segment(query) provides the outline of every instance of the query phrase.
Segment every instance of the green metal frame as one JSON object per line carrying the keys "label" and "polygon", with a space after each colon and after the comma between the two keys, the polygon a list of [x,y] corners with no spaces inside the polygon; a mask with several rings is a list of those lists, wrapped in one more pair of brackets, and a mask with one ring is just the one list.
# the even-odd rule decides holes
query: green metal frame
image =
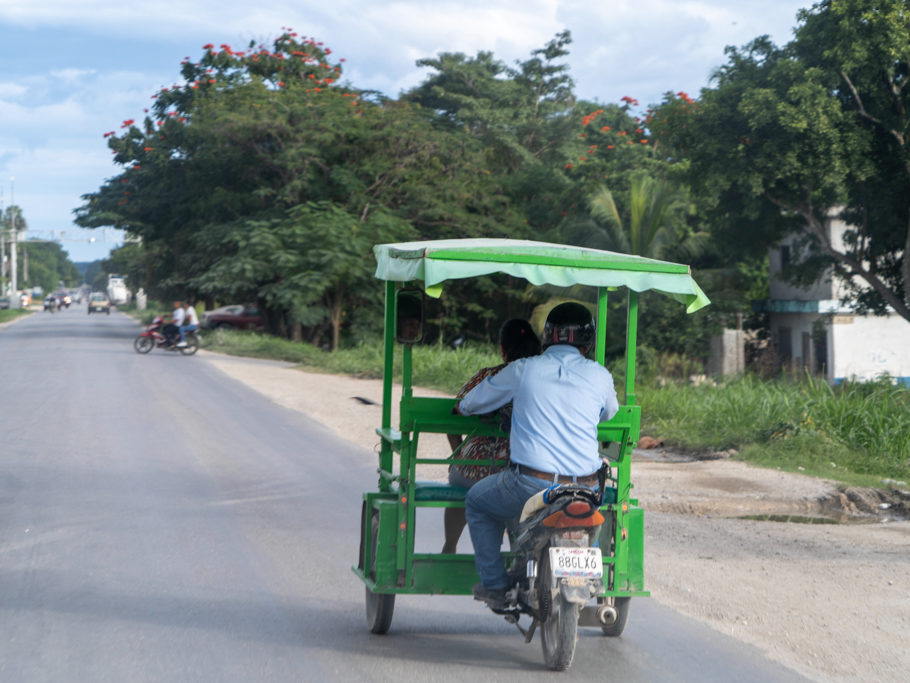
{"label": "green metal frame", "polygon": [[[455,399],[414,398],[411,380],[411,346],[402,345],[402,396],[399,406],[399,428],[392,428],[392,395],[397,283],[387,280],[385,291],[385,324],[382,422],[376,433],[381,437],[378,490],[364,493],[364,520],[361,542],[361,556],[354,570],[371,591],[378,593],[468,594],[478,579],[472,554],[414,553],[418,509],[464,506],[457,496],[422,496],[425,486],[416,479],[417,466],[425,464],[449,464],[458,460],[419,457],[418,442],[420,433],[439,433],[469,435],[504,435],[493,425],[476,416],[461,416],[450,413]],[[600,543],[605,566],[609,568],[605,576],[605,596],[644,596],[643,555],[643,512],[631,496],[632,486],[630,474],[632,450],[639,437],[640,409],[635,403],[634,391],[638,294],[630,291],[628,295],[626,352],[626,401],[614,418],[598,426],[598,440],[618,443],[618,452],[612,462],[611,486],[615,488],[615,502],[604,503],[602,510],[609,521],[602,528]],[[608,288],[598,288],[597,329],[595,360],[604,365]],[[368,520],[374,512],[379,515],[375,565],[371,567],[372,530]],[[452,488],[436,483],[435,491]]]}

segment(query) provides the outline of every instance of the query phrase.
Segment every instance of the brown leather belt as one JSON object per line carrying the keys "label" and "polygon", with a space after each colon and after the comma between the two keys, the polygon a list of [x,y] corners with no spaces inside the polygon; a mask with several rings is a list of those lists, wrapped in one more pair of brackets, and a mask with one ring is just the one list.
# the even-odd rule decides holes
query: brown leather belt
{"label": "brown leather belt", "polygon": [[558,475],[537,470],[521,464],[513,463],[514,469],[520,474],[532,476],[537,478],[560,483],[576,483],[588,485],[598,483],[598,472],[587,475],[574,477],[570,475]]}

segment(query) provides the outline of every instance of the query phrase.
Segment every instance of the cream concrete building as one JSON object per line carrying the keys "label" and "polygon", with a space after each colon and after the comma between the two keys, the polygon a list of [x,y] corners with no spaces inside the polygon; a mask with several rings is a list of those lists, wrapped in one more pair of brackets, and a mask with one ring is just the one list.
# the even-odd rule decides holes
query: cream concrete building
{"label": "cream concrete building", "polygon": [[[770,250],[770,327],[778,356],[784,365],[796,370],[803,368],[836,384],[850,379],[869,380],[886,374],[905,384],[910,384],[910,322],[893,312],[885,316],[859,315],[849,306],[840,303],[844,285],[828,276],[823,277],[808,289],[801,289],[783,282],[778,275],[788,261],[794,247],[790,240]],[[831,218],[827,226],[834,246],[840,251],[844,247],[842,237],[847,225],[838,218]]]}

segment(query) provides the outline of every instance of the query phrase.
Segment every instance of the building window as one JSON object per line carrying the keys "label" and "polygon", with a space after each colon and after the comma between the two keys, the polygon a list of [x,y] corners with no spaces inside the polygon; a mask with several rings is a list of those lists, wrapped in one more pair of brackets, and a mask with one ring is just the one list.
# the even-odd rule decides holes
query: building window
{"label": "building window", "polygon": [[790,253],[790,246],[786,245],[780,247],[780,255],[781,269],[786,268],[790,261],[791,254]]}

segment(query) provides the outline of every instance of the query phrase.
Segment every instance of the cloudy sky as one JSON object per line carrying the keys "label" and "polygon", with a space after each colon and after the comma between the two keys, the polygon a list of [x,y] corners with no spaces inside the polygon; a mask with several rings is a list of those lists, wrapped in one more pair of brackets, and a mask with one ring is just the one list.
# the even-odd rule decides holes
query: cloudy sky
{"label": "cloudy sky", "polygon": [[811,6],[811,0],[333,0],[155,0],[0,0],[0,190],[4,207],[13,199],[22,209],[32,237],[59,240],[75,262],[103,258],[122,238],[113,230],[80,231],[72,223],[72,210],[81,204],[81,195],[97,190],[105,179],[118,173],[102,135],[129,118],[141,119],[154,91],[179,82],[179,62],[185,58],[198,59],[206,42],[244,48],[250,40],[271,42],[285,26],[322,41],[346,61],[345,79],[354,87],[376,89],[393,96],[423,80],[425,74],[414,62],[441,52],[491,51],[506,64],[525,59],[564,28],[573,34],[569,64],[578,96],[608,104],[628,95],[644,104],[659,102],[664,92],[683,90],[695,96],[724,59],[724,46],[741,46],[758,35],[769,34],[778,45],[791,39],[797,10]]}

